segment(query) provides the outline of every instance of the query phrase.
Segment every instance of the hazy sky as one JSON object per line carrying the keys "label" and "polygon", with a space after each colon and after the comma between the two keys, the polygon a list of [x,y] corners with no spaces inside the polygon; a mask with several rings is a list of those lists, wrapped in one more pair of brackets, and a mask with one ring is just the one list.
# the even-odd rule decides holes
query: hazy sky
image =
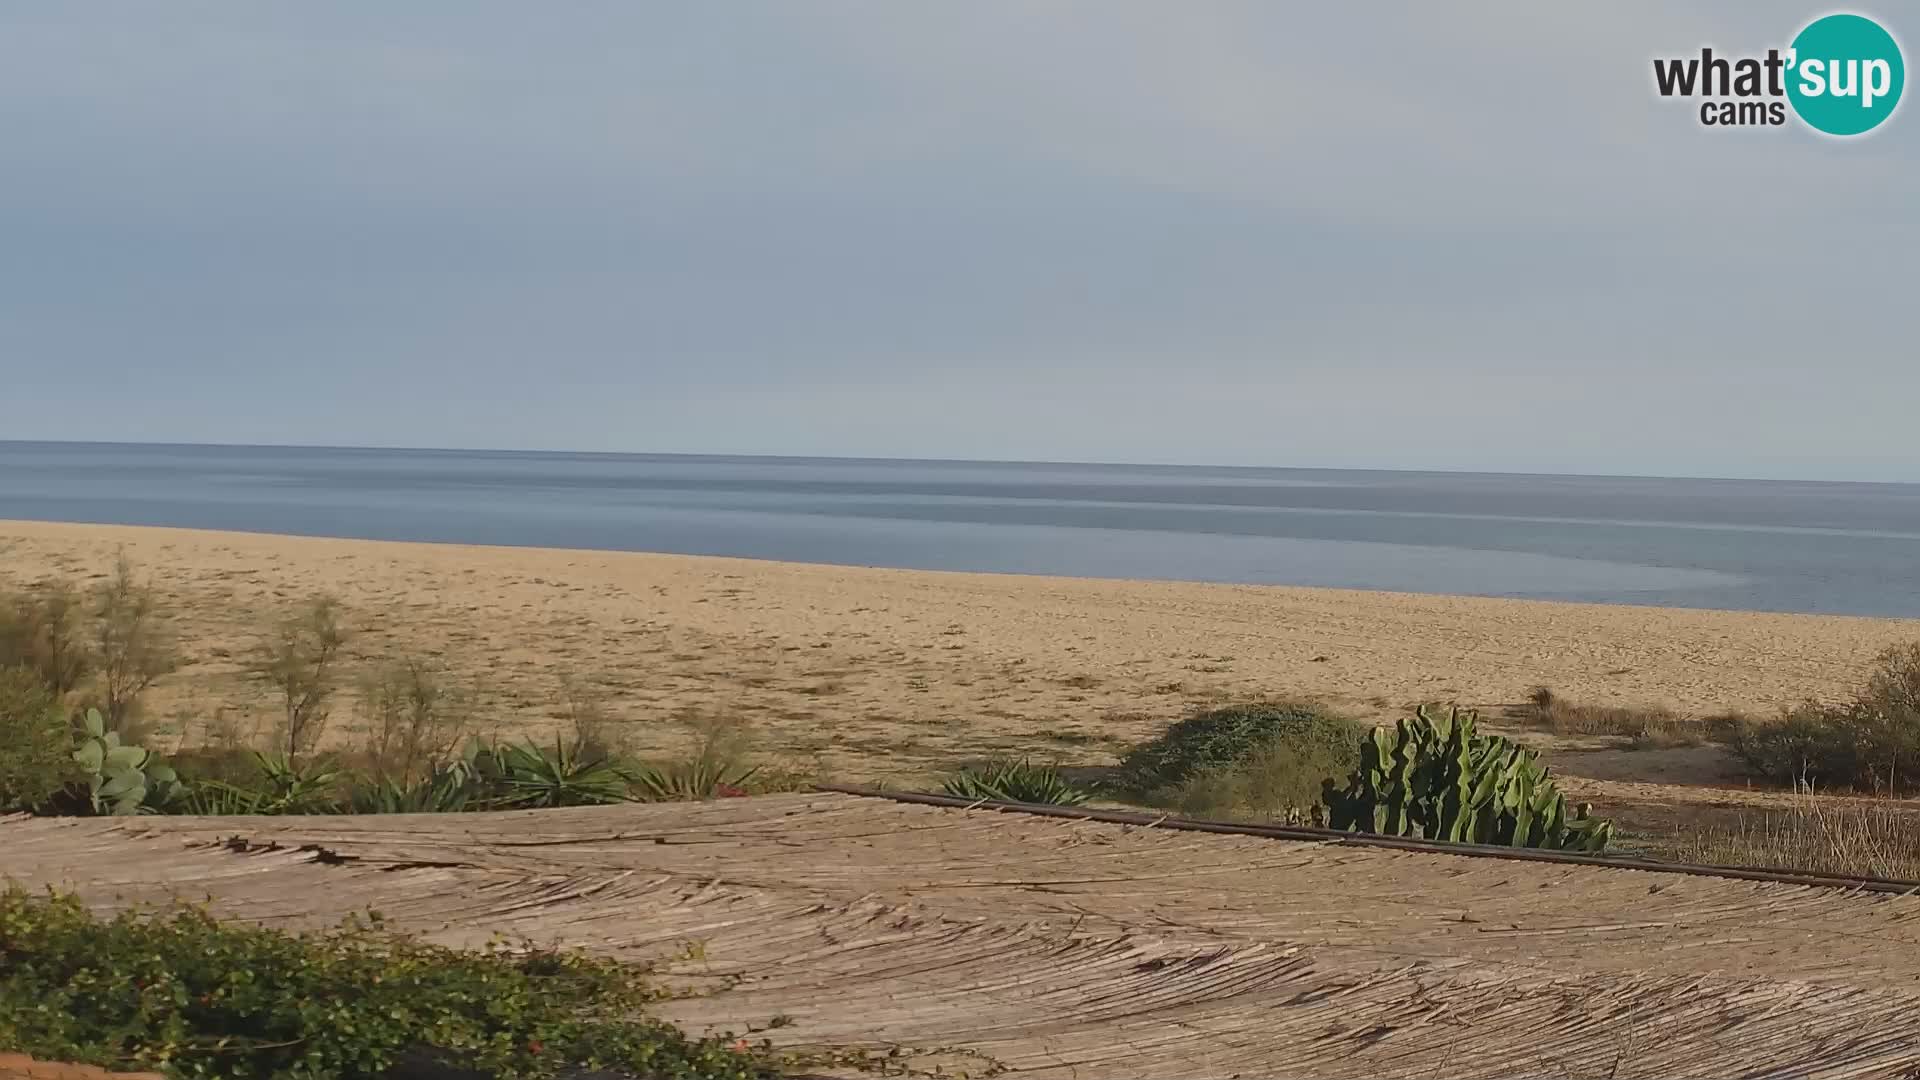
{"label": "hazy sky", "polygon": [[[1516,4],[726,0],[694,3],[174,2],[13,4],[0,18],[0,437],[1106,460],[1920,480],[1920,115],[1912,101],[1874,136],[1843,142],[1788,128],[1703,129],[1690,105],[1653,96],[1651,57],[1780,47],[1823,6],[1802,3]],[[1881,4],[1878,13],[1916,59],[1920,4]]]}

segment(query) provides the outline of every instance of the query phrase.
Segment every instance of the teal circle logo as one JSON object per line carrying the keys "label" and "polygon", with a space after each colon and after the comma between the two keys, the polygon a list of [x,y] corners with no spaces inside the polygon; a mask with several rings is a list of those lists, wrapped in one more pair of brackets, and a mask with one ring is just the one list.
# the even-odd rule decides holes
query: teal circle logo
{"label": "teal circle logo", "polygon": [[1852,14],[1834,14],[1817,19],[1801,30],[1791,43],[1787,95],[1796,114],[1812,128],[1832,136],[1862,135],[1884,122],[1898,105],[1904,86],[1904,61],[1898,44],[1889,32],[1872,19]]}

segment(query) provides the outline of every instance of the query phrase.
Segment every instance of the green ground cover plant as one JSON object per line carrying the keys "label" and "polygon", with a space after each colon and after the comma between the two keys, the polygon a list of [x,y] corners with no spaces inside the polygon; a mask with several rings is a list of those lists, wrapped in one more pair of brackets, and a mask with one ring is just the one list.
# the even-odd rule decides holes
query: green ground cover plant
{"label": "green ground cover plant", "polygon": [[12,889],[0,894],[0,1050],[127,1071],[157,1070],[174,1077],[243,1080],[324,1080],[381,1075],[405,1061],[419,1061],[505,1080],[542,1080],[575,1070],[608,1070],[657,1080],[757,1080],[782,1074],[779,1060],[729,1037],[693,1038],[646,1014],[664,995],[639,968],[568,952],[495,946],[477,952],[446,949],[387,932],[374,917],[322,932],[297,934],[221,922],[192,907],[99,919],[71,896],[36,896]]}
{"label": "green ground cover plant", "polygon": [[1205,710],[1176,722],[1160,736],[1133,749],[1121,763],[1121,784],[1133,799],[1193,816],[1310,819],[1320,809],[1326,782],[1347,777],[1359,764],[1366,726],[1304,705],[1258,703]]}

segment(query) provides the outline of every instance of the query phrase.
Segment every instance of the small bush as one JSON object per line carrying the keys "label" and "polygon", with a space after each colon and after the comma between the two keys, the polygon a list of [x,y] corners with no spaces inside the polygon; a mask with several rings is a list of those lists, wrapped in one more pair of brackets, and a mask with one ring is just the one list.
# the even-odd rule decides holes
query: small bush
{"label": "small bush", "polygon": [[1724,741],[1752,777],[1805,789],[1825,787],[1892,793],[1912,790],[1920,773],[1920,643],[1890,648],[1877,655],[1866,685],[1851,702],[1840,704],[1809,702],[1783,711],[1779,717],[1761,722],[1730,716],[1720,721]]}
{"label": "small bush", "polygon": [[469,724],[470,699],[447,686],[440,670],[414,658],[393,662],[363,681],[360,706],[369,727],[363,766],[376,780],[407,786],[446,763],[458,748]]}
{"label": "small bush", "polygon": [[51,582],[0,600],[0,668],[26,667],[58,698],[78,688],[93,671],[93,658],[87,643],[84,604],[77,590],[65,582]]}
{"label": "small bush", "polygon": [[943,787],[943,793],[961,798],[1056,805],[1079,805],[1090,799],[1090,793],[1072,785],[1052,765],[1036,765],[1026,759],[993,762],[966,768],[948,778]]}
{"label": "small bush", "polygon": [[610,716],[604,692],[586,681],[568,675],[562,679],[563,708],[562,713],[574,751],[585,756],[610,759],[628,756],[630,746],[626,734]]}
{"label": "small bush", "polygon": [[1911,789],[1916,770],[1920,770],[1920,724],[1911,716],[1882,713],[1861,702],[1839,705],[1810,702],[1783,712],[1776,720],[1742,723],[1730,736],[1727,746],[1752,777],[1802,789],[1837,788],[1866,792],[1896,792]]}
{"label": "small bush", "polygon": [[1134,749],[1122,764],[1125,785],[1142,801],[1205,816],[1246,813],[1262,816],[1298,815],[1321,803],[1324,782],[1340,783],[1358,767],[1366,726],[1303,707],[1280,705],[1247,705],[1208,710],[1181,720],[1157,738]]}
{"label": "small bush", "polygon": [[1144,801],[1189,817],[1275,820],[1290,824],[1326,824],[1322,784],[1338,777],[1313,775],[1323,768],[1338,768],[1335,760],[1306,761],[1291,747],[1269,745],[1255,750],[1239,763],[1195,772],[1179,783],[1144,792]]}
{"label": "small bush", "polygon": [[1830,786],[1836,784],[1851,785],[1858,772],[1856,736],[1849,707],[1808,702],[1788,710],[1773,720],[1744,722],[1732,730],[1726,745],[1750,776],[1787,786]]}
{"label": "small bush", "polygon": [[1875,657],[1874,666],[1866,686],[1857,699],[1857,703],[1869,712],[1885,717],[1901,719],[1912,724],[1920,724],[1920,642],[1888,648]]}
{"label": "small bush", "polygon": [[216,743],[202,746],[181,749],[170,754],[168,760],[180,775],[194,782],[210,781],[239,786],[253,785],[259,781],[261,772],[254,752],[241,746]]}
{"label": "small bush", "polygon": [[149,919],[127,914],[100,921],[74,897],[36,898],[16,889],[0,894],[0,1046],[48,1060],[237,1080],[326,1080],[383,1075],[408,1061],[505,1080],[541,1080],[572,1070],[616,1070],[637,1076],[705,1080],[746,1080],[779,1075],[776,1061],[731,1048],[725,1038],[694,1039],[644,1013],[663,996],[638,969],[563,951],[453,951],[381,931],[376,920],[355,921],[333,931],[295,935],[257,927],[221,924],[199,910],[181,908]]}
{"label": "small bush", "polygon": [[0,813],[41,809],[78,776],[72,755],[73,745],[66,720],[59,712],[54,693],[33,671],[23,667],[0,668]]}
{"label": "small bush", "polygon": [[278,734],[279,750],[295,759],[316,747],[330,717],[332,697],[338,687],[337,663],[347,636],[339,621],[337,602],[325,595],[315,597],[283,619],[259,645],[253,663],[253,672],[279,694],[284,713]]}
{"label": "small bush", "polygon": [[162,622],[151,586],[138,582],[126,557],[117,558],[113,575],[94,595],[94,659],[98,668],[101,705],[108,727],[133,741],[142,741],[127,727],[140,696],[159,678],[180,666],[169,632]]}

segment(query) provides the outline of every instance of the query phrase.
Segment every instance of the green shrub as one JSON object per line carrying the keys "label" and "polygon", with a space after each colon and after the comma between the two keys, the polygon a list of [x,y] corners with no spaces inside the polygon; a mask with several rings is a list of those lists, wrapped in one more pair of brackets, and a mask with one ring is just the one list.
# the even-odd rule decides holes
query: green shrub
{"label": "green shrub", "polygon": [[966,768],[950,776],[943,785],[944,793],[961,798],[1058,805],[1079,805],[1090,799],[1090,793],[1072,785],[1052,765],[1036,765],[1027,759],[994,762]]}
{"label": "green shrub", "polygon": [[1394,729],[1376,728],[1363,746],[1363,760],[1345,789],[1332,799],[1330,819],[1334,828],[1433,840],[1601,853],[1611,840],[1612,823],[1590,817],[1584,805],[1569,812],[1564,796],[1534,753],[1499,736],[1478,734],[1473,710],[1420,706],[1414,717],[1402,719]]}
{"label": "green shrub", "polygon": [[1867,685],[1856,700],[1863,708],[1882,716],[1902,718],[1910,722],[1920,723],[1920,642],[1891,647],[1877,655]]}
{"label": "green shrub", "polygon": [[1858,737],[1852,707],[1807,702],[1769,720],[1743,722],[1732,729],[1726,745],[1750,776],[1789,786],[1851,785],[1858,772]]}
{"label": "green shrub", "polygon": [[1735,716],[1718,720],[1718,735],[1751,776],[1787,786],[1895,793],[1914,790],[1920,772],[1920,643],[1890,648],[1877,655],[1867,683],[1851,702],[1836,704],[1810,701],[1783,711],[1774,719],[1757,721]]}
{"label": "green shrub", "polygon": [[68,784],[78,779],[67,723],[58,710],[55,695],[32,670],[22,667],[0,668],[0,813],[33,810],[46,806]]}
{"label": "green shrub", "polygon": [[1324,824],[1324,790],[1340,776],[1340,764],[1346,764],[1349,772],[1359,756],[1357,752],[1326,755],[1303,755],[1285,744],[1260,747],[1236,764],[1194,772],[1181,782],[1138,794],[1141,801],[1190,817],[1284,822],[1288,824]]}
{"label": "green shrub", "polygon": [[1894,792],[1912,789],[1914,773],[1920,769],[1920,718],[1905,714],[1884,712],[1864,701],[1840,705],[1809,702],[1788,710],[1774,720],[1741,723],[1731,734],[1727,746],[1751,776],[1788,786]]}
{"label": "green shrub", "polygon": [[1138,799],[1206,817],[1247,812],[1259,816],[1296,816],[1320,803],[1326,781],[1341,782],[1357,767],[1367,729],[1358,723],[1301,706],[1254,704],[1208,710],[1183,719],[1155,739],[1132,750],[1122,764],[1123,782]]}
{"label": "green shrub", "polygon": [[775,1061],[730,1047],[726,1038],[692,1039],[644,1012],[662,996],[639,969],[565,952],[453,951],[385,933],[374,918],[331,931],[296,935],[256,927],[220,924],[201,911],[184,908],[150,918],[126,914],[100,921],[76,899],[35,897],[14,889],[0,895],[0,1047],[41,1058],[133,1070],[160,1070],[179,1077],[315,1080],[383,1075],[401,1061],[422,1061],[505,1080],[539,1080],[578,1068],[618,1070],[642,1077],[743,1080],[779,1075]]}

